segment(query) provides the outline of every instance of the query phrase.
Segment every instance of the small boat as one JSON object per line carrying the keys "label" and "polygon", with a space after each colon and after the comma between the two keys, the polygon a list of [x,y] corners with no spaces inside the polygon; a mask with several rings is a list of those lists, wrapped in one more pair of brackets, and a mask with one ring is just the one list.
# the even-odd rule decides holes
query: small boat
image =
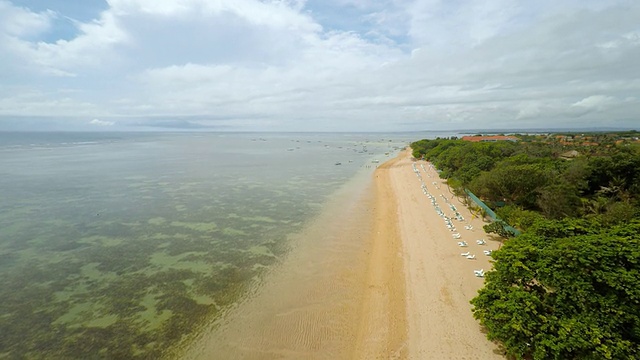
{"label": "small boat", "polygon": [[336,162],[335,165],[341,165],[341,162]]}

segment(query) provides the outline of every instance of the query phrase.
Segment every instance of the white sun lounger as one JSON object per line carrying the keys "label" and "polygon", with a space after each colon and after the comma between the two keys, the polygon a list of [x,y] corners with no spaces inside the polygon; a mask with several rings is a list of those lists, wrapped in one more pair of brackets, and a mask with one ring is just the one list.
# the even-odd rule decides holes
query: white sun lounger
{"label": "white sun lounger", "polygon": [[466,258],[471,260],[476,259],[476,256],[474,255],[469,255],[467,256],[466,257]]}
{"label": "white sun lounger", "polygon": [[458,242],[458,245],[461,247],[466,247],[469,245],[464,241],[460,242]]}
{"label": "white sun lounger", "polygon": [[470,252],[464,252],[466,253],[461,253],[460,255],[465,257],[470,256]]}
{"label": "white sun lounger", "polygon": [[486,243],[484,239],[479,239],[481,240],[476,240],[476,243],[479,245],[485,245]]}

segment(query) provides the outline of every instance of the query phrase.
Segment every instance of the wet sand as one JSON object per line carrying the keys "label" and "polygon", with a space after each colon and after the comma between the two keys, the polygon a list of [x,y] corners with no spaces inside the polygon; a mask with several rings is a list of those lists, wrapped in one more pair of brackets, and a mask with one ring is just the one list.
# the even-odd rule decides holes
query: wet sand
{"label": "wet sand", "polygon": [[[192,359],[500,359],[495,346],[487,340],[472,315],[469,302],[484,281],[474,276],[473,269],[490,268],[489,259],[481,251],[498,248],[498,243],[489,240],[482,230],[483,221],[473,218],[467,209],[455,199],[451,201],[465,218],[464,222],[454,221],[463,240],[469,243],[469,248],[459,248],[441,217],[436,214],[413,171],[409,151],[381,165],[374,173],[372,182],[367,179],[354,181],[335,194],[317,218],[300,234],[290,240],[295,246],[282,264],[272,271],[246,300],[238,305],[194,342],[183,358]],[[426,174],[418,164],[424,182],[448,215],[452,213],[442,199],[440,194],[451,195],[432,169]],[[461,251],[476,253],[477,260],[468,260],[460,255]],[[487,246],[475,245],[475,239],[487,238]],[[465,230],[463,225],[472,225],[474,230]]]}
{"label": "wet sand", "polygon": [[[290,241],[294,246],[282,263],[264,277],[263,281],[245,301],[239,304],[196,341],[181,358],[194,359],[352,359],[358,342],[362,305],[368,295],[368,277],[374,246],[374,203],[376,199],[371,182],[371,170],[365,170],[330,199],[321,212],[301,233],[293,236]],[[378,248],[383,254],[388,252],[383,248]]]}
{"label": "wet sand", "polygon": [[405,273],[403,263],[402,241],[397,219],[397,198],[390,179],[391,171],[401,159],[395,158],[381,165],[374,174],[374,192],[375,196],[373,212],[374,220],[372,236],[373,240],[369,257],[366,278],[366,288],[361,307],[360,322],[358,328],[358,338],[352,359],[404,359],[408,357],[406,342],[407,334],[407,314],[405,307]]}

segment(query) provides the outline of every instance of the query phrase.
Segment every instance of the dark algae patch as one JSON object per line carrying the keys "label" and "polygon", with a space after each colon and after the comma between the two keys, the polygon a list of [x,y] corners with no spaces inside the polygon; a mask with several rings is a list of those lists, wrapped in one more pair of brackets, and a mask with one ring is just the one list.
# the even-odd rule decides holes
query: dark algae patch
{"label": "dark algae patch", "polygon": [[[262,269],[273,264],[285,251],[285,233],[276,229],[269,231],[248,226],[239,217],[218,220],[223,226],[215,227],[202,223],[183,223],[179,225],[168,221],[153,225],[147,221],[126,225],[94,223],[94,229],[67,243],[46,242],[42,247],[3,253],[1,257],[19,264],[0,276],[0,345],[2,357],[43,359],[60,358],[102,358],[157,359],[195,330],[207,323],[226,307],[235,302],[248,284],[258,280]],[[52,237],[61,236],[69,226],[61,225],[49,229]],[[272,241],[259,244],[261,251],[254,251],[256,235],[263,239],[267,235]],[[242,234],[222,230],[229,227],[244,229]],[[105,236],[105,229],[117,229],[114,237]]]}

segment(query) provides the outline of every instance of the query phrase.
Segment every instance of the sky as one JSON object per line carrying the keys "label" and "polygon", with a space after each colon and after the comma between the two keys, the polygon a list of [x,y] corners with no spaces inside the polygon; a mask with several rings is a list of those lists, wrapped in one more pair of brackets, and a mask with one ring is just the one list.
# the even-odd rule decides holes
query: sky
{"label": "sky", "polygon": [[230,131],[418,131],[479,129],[612,128],[640,129],[640,0],[166,0],[0,0],[0,130],[99,130],[168,129]]}

